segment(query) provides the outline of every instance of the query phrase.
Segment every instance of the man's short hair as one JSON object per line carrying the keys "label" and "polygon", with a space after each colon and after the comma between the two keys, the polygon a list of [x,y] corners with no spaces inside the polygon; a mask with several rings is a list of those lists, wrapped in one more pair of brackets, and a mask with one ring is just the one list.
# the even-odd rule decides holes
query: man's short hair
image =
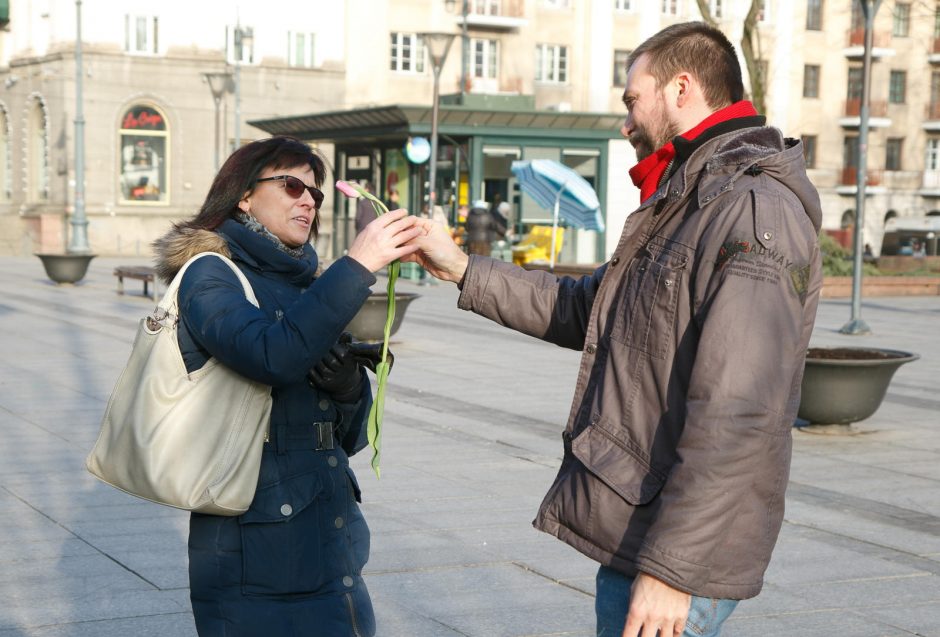
{"label": "man's short hair", "polygon": [[662,87],[682,71],[690,72],[702,86],[705,99],[709,107],[717,110],[743,99],[744,93],[741,70],[733,45],[721,31],[703,22],[687,22],[669,26],[647,39],[630,54],[627,61],[627,71],[645,53],[648,58],[648,71],[654,78],[658,87]]}

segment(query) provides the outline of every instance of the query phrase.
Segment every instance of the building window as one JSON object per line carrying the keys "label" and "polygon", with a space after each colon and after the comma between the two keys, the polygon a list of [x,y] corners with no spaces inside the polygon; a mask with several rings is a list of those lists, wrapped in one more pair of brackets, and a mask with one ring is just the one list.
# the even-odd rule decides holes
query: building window
{"label": "building window", "polygon": [[906,72],[898,70],[890,70],[889,97],[889,102],[893,104],[901,104],[905,103],[906,93]]}
{"label": "building window", "polygon": [[27,139],[26,150],[27,154],[26,177],[26,185],[27,201],[32,202],[46,202],[49,197],[49,142],[48,138],[49,124],[45,101],[35,93],[30,100],[27,115]]}
{"label": "building window", "polygon": [[632,5],[632,0],[614,0],[614,6],[615,10],[622,11],[629,11],[633,8]]}
{"label": "building window", "polygon": [[567,80],[567,47],[559,45],[539,44],[536,48],[536,81],[550,83],[565,83]]}
{"label": "building window", "polygon": [[252,64],[254,60],[254,46],[253,27],[238,25],[232,26],[226,26],[226,58],[229,63],[234,64]]}
{"label": "building window", "polygon": [[613,64],[613,87],[626,87],[628,69],[627,66],[628,59],[631,52],[630,50],[615,50]]}
{"label": "building window", "polygon": [[905,37],[909,36],[910,22],[910,4],[904,3],[897,3],[894,8],[893,17],[893,21],[892,36]]}
{"label": "building window", "polygon": [[490,15],[497,16],[501,15],[500,8],[500,0],[471,0],[471,1],[468,7],[470,15]]}
{"label": "building window", "polygon": [[803,98],[819,98],[819,93],[820,65],[804,65],[803,92]]}
{"label": "building window", "polygon": [[315,66],[315,37],[314,33],[293,32],[288,31],[288,62],[290,67],[302,67],[311,68]]}
{"label": "building window", "polygon": [[940,138],[928,138],[926,146],[925,171],[940,171]]}
{"label": "building window", "polygon": [[939,4],[935,10],[933,33],[934,39],[940,39],[940,6]]}
{"label": "building window", "polygon": [[806,30],[822,31],[823,0],[807,0]]}
{"label": "building window", "polygon": [[139,54],[155,54],[157,50],[158,20],[156,16],[125,14],[125,52]]}
{"label": "building window", "polygon": [[857,136],[848,136],[844,138],[843,147],[843,167],[846,169],[854,169],[858,167],[859,161],[859,145]]}
{"label": "building window", "polygon": [[718,19],[722,18],[722,0],[711,0],[710,5],[711,13],[713,18]]}
{"label": "building window", "polygon": [[544,5],[544,6],[554,8],[566,8],[570,6],[570,0],[542,0]]}
{"label": "building window", "polygon": [[136,203],[149,202],[168,203],[167,164],[169,140],[165,117],[150,105],[135,105],[128,109],[123,116],[119,133],[120,139],[120,187],[123,201]]}
{"label": "building window", "polygon": [[674,16],[679,14],[679,4],[678,0],[662,0],[662,13],[666,15],[672,15]]}
{"label": "building window", "polygon": [[860,100],[862,96],[863,82],[863,69],[860,67],[850,67],[848,70],[847,95],[847,100]]}
{"label": "building window", "polygon": [[498,78],[499,50],[499,43],[497,40],[479,39],[471,39],[470,44],[472,55],[472,66],[471,70],[473,78],[494,79]]}
{"label": "building window", "polygon": [[902,170],[902,156],[903,138],[888,138],[886,142],[886,152],[885,169],[889,171],[898,171]]}
{"label": "building window", "polygon": [[801,139],[803,146],[805,164],[807,169],[812,169],[816,167],[817,136],[813,135],[803,135]]}
{"label": "building window", "polygon": [[12,177],[10,151],[10,136],[11,130],[9,117],[5,107],[0,104],[0,201],[9,201],[12,196]]}
{"label": "building window", "polygon": [[419,36],[413,33],[391,33],[390,70],[406,73],[424,73],[426,56],[424,43]]}

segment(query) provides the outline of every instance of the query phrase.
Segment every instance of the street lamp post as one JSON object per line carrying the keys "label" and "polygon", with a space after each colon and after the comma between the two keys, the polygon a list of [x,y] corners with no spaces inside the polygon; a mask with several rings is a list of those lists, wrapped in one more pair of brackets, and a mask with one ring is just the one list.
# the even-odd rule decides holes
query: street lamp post
{"label": "street lamp post", "polygon": [[[460,87],[461,105],[465,105],[465,100],[469,70],[469,41],[468,26],[469,0],[460,0],[461,4],[461,68]],[[445,0],[445,5],[448,11],[453,11],[456,5],[457,0]]]}
{"label": "street lamp post", "polygon": [[214,153],[214,166],[215,172],[218,172],[220,165],[220,147],[221,125],[221,103],[223,95],[230,90],[230,86],[232,79],[232,74],[227,72],[208,72],[203,74],[207,81],[214,100],[215,110],[215,130]]}
{"label": "street lamp post", "polygon": [[74,147],[75,155],[75,197],[73,214],[71,221],[72,231],[67,249],[68,253],[90,253],[87,232],[88,223],[85,210],[84,181],[84,126],[85,122],[83,112],[83,70],[81,20],[81,0],[76,0],[76,42],[75,46],[76,82],[76,111],[74,123],[75,137]]}
{"label": "street lamp post", "polygon": [[867,174],[867,158],[869,127],[873,33],[873,21],[882,0],[860,0],[865,20],[862,93],[860,112],[859,148],[856,180],[857,184],[855,225],[853,233],[853,276],[851,320],[840,328],[841,333],[851,335],[865,335],[871,333],[871,329],[861,317],[861,298],[863,255],[863,236]]}
{"label": "street lamp post", "polygon": [[241,144],[240,128],[241,112],[241,64],[245,47],[251,47],[253,42],[253,30],[250,28],[243,28],[239,21],[236,25],[233,36],[235,57],[234,64],[234,77],[235,103],[234,126],[234,136],[233,151],[239,148]]}
{"label": "street lamp post", "polygon": [[431,151],[429,167],[429,216],[433,211],[433,207],[436,203],[436,175],[438,150],[439,78],[441,70],[455,35],[451,33],[428,32],[417,34],[427,47],[433,70],[433,93],[431,143]]}

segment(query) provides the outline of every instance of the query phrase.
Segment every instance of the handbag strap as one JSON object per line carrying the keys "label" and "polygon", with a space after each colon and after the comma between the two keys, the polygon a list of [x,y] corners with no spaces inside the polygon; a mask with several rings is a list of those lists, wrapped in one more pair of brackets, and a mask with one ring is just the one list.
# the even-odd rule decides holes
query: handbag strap
{"label": "handbag strap", "polygon": [[176,319],[178,306],[177,299],[178,289],[186,271],[191,264],[202,257],[213,256],[223,261],[235,274],[241,283],[246,299],[256,307],[260,306],[250,283],[244,274],[231,259],[219,253],[213,252],[201,252],[188,260],[180,269],[168,286],[162,300],[158,303],[155,313],[161,314],[165,317],[170,316]]}

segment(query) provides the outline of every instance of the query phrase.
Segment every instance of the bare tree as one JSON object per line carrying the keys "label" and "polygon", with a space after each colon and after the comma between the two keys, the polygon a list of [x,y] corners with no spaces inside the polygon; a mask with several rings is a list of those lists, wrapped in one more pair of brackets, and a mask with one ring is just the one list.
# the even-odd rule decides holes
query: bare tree
{"label": "bare tree", "polygon": [[[750,0],[750,6],[744,21],[741,43],[740,44],[750,82],[751,92],[750,99],[759,113],[766,113],[766,83],[759,31],[757,25],[763,2],[759,0]],[[695,0],[704,21],[715,28],[720,28],[719,23],[712,14],[709,0]]]}

